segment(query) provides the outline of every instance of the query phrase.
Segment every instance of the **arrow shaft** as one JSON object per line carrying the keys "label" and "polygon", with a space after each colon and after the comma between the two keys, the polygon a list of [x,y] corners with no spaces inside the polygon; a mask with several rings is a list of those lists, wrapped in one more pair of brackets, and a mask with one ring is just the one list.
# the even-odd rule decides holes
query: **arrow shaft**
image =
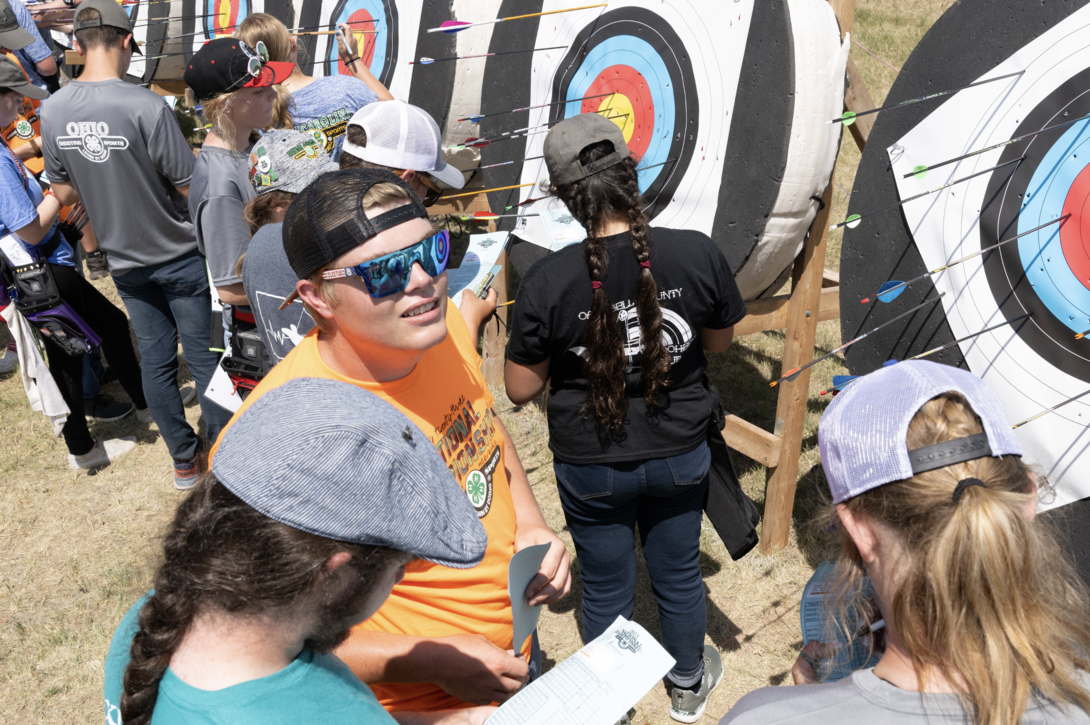
{"label": "arrow shaft", "polygon": [[499,23],[507,21],[571,12],[599,7],[605,7],[607,3],[599,4],[542,12],[520,15],[462,24],[454,27],[450,26],[428,29],[427,33],[444,32],[456,32],[473,27]]}
{"label": "arrow shaft", "polygon": [[483,189],[442,197],[440,198],[447,199],[456,198],[475,195],[481,193],[487,193],[512,189],[523,188],[529,186],[534,186],[537,182],[532,182],[530,183],[500,187],[488,189]]}
{"label": "arrow shaft", "polygon": [[478,120],[489,117],[542,108],[550,107],[556,105],[578,102],[580,101],[616,95],[616,92],[587,96],[580,98],[527,107],[518,108],[505,111],[474,115],[456,120],[460,122],[474,120]]}
{"label": "arrow shaft", "polygon": [[945,293],[941,293],[937,296],[927,300],[850,341],[799,368],[771,383],[771,388],[820,362],[842,351],[848,347],[892,324],[916,312],[925,306],[930,305],[942,298]]}
{"label": "arrow shaft", "polygon": [[1090,394],[1090,390],[1087,391],[1072,397],[1052,407],[1014,425],[1012,428],[1016,429],[1041,417],[1056,410],[1089,394]]}
{"label": "arrow shaft", "polygon": [[986,174],[1012,164],[1019,163],[1026,158],[1023,156],[988,169],[957,179],[937,188],[927,191],[921,193],[895,203],[867,213],[856,216],[850,220],[846,220],[830,227],[830,231],[843,227],[867,217],[902,206],[907,203],[946,189],[963,182],[984,174]]}
{"label": "arrow shaft", "polygon": [[1005,244],[1012,242],[1054,224],[1061,223],[1072,215],[1069,213],[1057,219],[1048,222],[1025,232],[969,255],[954,261],[885,290],[872,296],[886,295],[901,288],[906,287],[931,275],[938,273],[983,254]]}
{"label": "arrow shaft", "polygon": [[429,64],[437,62],[452,61],[498,56],[503,55],[528,53],[566,48],[569,46],[553,46],[555,47],[536,48],[521,50],[497,52],[473,55],[447,57],[445,58],[431,59],[426,63],[422,60],[407,62],[411,65],[414,64]]}
{"label": "arrow shaft", "polygon": [[920,359],[935,353],[992,331],[999,328],[1007,326],[1024,319],[1030,317],[1033,313],[1028,313],[1012,319],[958,339],[954,341],[932,349],[920,354],[907,359],[906,361]]}
{"label": "arrow shaft", "polygon": [[[910,105],[949,95],[974,87],[1009,78],[1023,75],[1025,71],[1017,72],[977,82],[958,88],[928,95],[856,113],[851,117],[856,118]],[[844,117],[842,117],[830,120],[828,123],[835,123],[843,121]]]}
{"label": "arrow shaft", "polygon": [[1067,122],[1059,124],[1006,141],[959,156],[940,163],[929,166],[904,174],[902,178],[908,178],[918,173],[922,173],[967,159],[986,152],[1004,147],[1035,136],[1054,130],[1068,126],[1090,118],[1090,114]]}

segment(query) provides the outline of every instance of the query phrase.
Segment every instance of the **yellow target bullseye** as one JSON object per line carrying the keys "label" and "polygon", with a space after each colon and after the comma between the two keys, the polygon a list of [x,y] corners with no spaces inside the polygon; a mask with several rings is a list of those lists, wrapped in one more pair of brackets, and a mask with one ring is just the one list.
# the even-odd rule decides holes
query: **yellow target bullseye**
{"label": "yellow target bullseye", "polygon": [[626,144],[630,142],[635,126],[633,119],[633,107],[628,97],[621,93],[616,93],[604,99],[597,111],[598,114],[611,119],[622,131]]}
{"label": "yellow target bullseye", "polygon": [[232,25],[231,16],[231,4],[230,0],[219,0],[217,7],[217,17],[219,28],[223,29],[229,34],[233,29],[229,27]]}

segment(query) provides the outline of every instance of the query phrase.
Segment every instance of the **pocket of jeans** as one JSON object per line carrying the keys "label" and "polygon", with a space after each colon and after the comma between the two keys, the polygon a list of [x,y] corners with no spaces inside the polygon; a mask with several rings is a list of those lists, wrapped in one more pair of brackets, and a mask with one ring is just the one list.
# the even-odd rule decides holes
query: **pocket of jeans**
{"label": "pocket of jeans", "polygon": [[607,466],[595,465],[573,465],[555,462],[554,469],[558,482],[566,488],[573,495],[582,500],[605,497],[612,495],[612,483],[613,469]]}
{"label": "pocket of jeans", "polygon": [[706,477],[710,469],[711,461],[711,451],[707,443],[702,443],[698,448],[688,453],[666,459],[674,478],[675,485],[684,486],[698,484]]}
{"label": "pocket of jeans", "polygon": [[209,293],[209,287],[208,275],[203,256],[191,255],[168,263],[156,271],[153,276],[160,286],[168,293],[177,297],[194,297]]}

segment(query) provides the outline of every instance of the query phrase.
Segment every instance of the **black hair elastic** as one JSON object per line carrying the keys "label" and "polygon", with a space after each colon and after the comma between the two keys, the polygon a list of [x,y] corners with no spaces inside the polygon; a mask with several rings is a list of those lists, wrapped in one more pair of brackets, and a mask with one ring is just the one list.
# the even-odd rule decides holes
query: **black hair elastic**
{"label": "black hair elastic", "polygon": [[964,491],[968,488],[974,486],[978,486],[988,488],[986,484],[977,478],[966,478],[959,481],[953,493],[952,499],[955,504],[958,503]]}

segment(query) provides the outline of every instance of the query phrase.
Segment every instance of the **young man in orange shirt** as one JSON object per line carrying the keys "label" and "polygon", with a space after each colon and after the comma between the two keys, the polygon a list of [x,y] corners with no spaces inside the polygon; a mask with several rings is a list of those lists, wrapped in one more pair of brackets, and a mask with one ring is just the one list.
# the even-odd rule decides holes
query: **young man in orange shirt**
{"label": "young man in orange shirt", "polygon": [[[428,437],[468,495],[489,536],[485,560],[475,568],[459,571],[421,562],[407,568],[405,577],[376,615],[356,628],[337,653],[391,711],[440,709],[505,701],[527,681],[533,660],[531,642],[512,644],[512,611],[506,588],[508,564],[515,551],[540,543],[552,544],[540,570],[526,590],[530,605],[554,602],[570,589],[569,554],[543,520],[508,432],[493,410],[494,400],[483,378],[474,340],[458,310],[448,304],[446,265],[450,253],[447,232],[434,232],[418,197],[405,182],[387,171],[355,169],[325,173],[299,194],[288,209],[283,228],[283,243],[289,261],[299,280],[296,290],[318,325],[260,383],[233,418],[232,423],[263,394],[296,377],[321,377],[347,382],[369,390],[404,412]],[[307,451],[287,451],[285,455],[307,455]]]}

